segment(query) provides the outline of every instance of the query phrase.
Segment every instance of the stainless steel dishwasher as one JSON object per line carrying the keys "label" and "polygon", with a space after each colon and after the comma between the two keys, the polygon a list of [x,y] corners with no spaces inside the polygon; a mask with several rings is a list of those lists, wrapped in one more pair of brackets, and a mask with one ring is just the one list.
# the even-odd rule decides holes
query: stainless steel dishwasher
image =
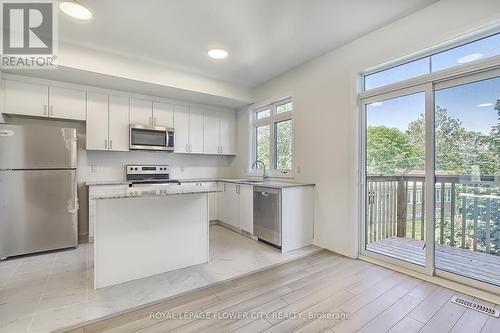
{"label": "stainless steel dishwasher", "polygon": [[254,234],[260,241],[281,249],[282,242],[281,233],[281,189],[256,186],[254,186],[253,200],[254,224]]}

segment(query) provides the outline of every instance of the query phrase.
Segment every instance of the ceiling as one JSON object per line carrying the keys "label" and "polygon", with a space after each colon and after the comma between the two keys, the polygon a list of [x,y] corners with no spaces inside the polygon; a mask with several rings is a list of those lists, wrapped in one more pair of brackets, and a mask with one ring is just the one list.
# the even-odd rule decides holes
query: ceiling
{"label": "ceiling", "polygon": [[[61,42],[73,45],[116,54],[216,79],[251,87],[266,81],[296,66],[437,1],[433,0],[241,0],[152,0],[145,1],[128,0],[83,0],[94,13],[92,21],[80,22],[61,13],[59,24]],[[231,55],[224,60],[215,61],[207,56],[207,50],[214,47],[227,49]]]}

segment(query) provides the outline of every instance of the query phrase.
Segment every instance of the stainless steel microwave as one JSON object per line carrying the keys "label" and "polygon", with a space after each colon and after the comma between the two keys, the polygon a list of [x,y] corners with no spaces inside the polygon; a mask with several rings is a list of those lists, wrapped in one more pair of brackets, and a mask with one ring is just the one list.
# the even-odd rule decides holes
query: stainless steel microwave
{"label": "stainless steel microwave", "polygon": [[159,127],[155,126],[135,125],[130,125],[130,144],[129,148],[132,150],[149,150],[174,151],[174,129],[172,128]]}

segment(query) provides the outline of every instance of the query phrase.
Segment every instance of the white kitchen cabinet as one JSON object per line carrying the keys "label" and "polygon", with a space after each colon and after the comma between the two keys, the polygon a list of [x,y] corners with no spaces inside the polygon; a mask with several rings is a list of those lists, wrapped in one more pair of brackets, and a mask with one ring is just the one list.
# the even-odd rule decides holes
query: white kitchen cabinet
{"label": "white kitchen cabinet", "polygon": [[130,124],[139,125],[144,125],[149,126],[153,125],[153,105],[152,101],[142,100],[138,99],[130,98]]}
{"label": "white kitchen cabinet", "polygon": [[169,128],[173,128],[174,124],[173,105],[168,103],[158,102],[153,102],[153,126],[159,126]]}
{"label": "white kitchen cabinet", "polygon": [[128,97],[116,96],[109,96],[109,143],[108,150],[119,151],[129,151],[129,101]]}
{"label": "white kitchen cabinet", "polygon": [[238,185],[233,183],[222,183],[223,188],[223,192],[218,192],[218,220],[224,223],[237,229],[240,229],[239,216],[239,196],[237,192]]}
{"label": "white kitchen cabinet", "polygon": [[251,185],[230,183],[222,182],[222,192],[218,192],[218,220],[237,229],[244,230],[253,235],[253,186]]}
{"label": "white kitchen cabinet", "polygon": [[86,150],[129,151],[129,141],[128,137],[129,131],[129,106],[127,97],[109,96],[103,94],[93,93],[89,93],[87,97],[87,112],[86,135],[87,139]]}
{"label": "white kitchen cabinet", "polygon": [[182,153],[189,152],[189,109],[187,106],[179,105],[174,105],[174,120],[175,136],[175,140],[174,151]]}
{"label": "white kitchen cabinet", "polygon": [[231,112],[221,111],[220,114],[220,153],[227,155],[236,155],[236,124],[235,113]]}
{"label": "white kitchen cabinet", "polygon": [[87,98],[87,108],[86,131],[86,150],[108,150],[108,126],[109,122],[108,107],[108,96],[103,94],[93,93],[88,93]]}
{"label": "white kitchen cabinet", "polygon": [[239,221],[240,229],[245,231],[253,235],[253,185],[240,184],[238,189],[239,199]]}
{"label": "white kitchen cabinet", "polygon": [[48,86],[37,84],[17,81],[5,80],[4,83],[5,104],[4,108],[4,112],[8,114],[17,114],[22,115],[47,117],[49,104],[48,97]]}
{"label": "white kitchen cabinet", "polygon": [[203,137],[204,147],[203,152],[210,154],[216,154],[220,153],[220,112],[213,110],[205,110],[204,115],[204,133]]}
{"label": "white kitchen cabinet", "polygon": [[84,121],[86,118],[86,108],[85,91],[50,86],[49,89],[49,102],[50,104],[48,114],[51,117],[65,119],[80,120]]}
{"label": "white kitchen cabinet", "polygon": [[208,194],[209,206],[209,221],[218,220],[218,197],[216,192],[212,193],[210,193]]}
{"label": "white kitchen cabinet", "polygon": [[204,132],[203,120],[204,110],[200,108],[195,107],[191,107],[189,111],[189,148],[190,148],[189,152],[194,153],[203,153],[203,130]]}

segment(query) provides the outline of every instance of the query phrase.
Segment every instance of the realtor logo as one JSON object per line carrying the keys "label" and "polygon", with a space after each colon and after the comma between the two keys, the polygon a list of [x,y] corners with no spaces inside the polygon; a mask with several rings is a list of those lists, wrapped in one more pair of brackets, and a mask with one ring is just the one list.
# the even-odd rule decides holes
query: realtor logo
{"label": "realtor logo", "polygon": [[2,34],[2,57],[1,66],[12,68],[54,68],[57,57],[55,55],[55,39],[57,13],[54,9],[55,5],[51,0],[28,1],[1,0]]}

